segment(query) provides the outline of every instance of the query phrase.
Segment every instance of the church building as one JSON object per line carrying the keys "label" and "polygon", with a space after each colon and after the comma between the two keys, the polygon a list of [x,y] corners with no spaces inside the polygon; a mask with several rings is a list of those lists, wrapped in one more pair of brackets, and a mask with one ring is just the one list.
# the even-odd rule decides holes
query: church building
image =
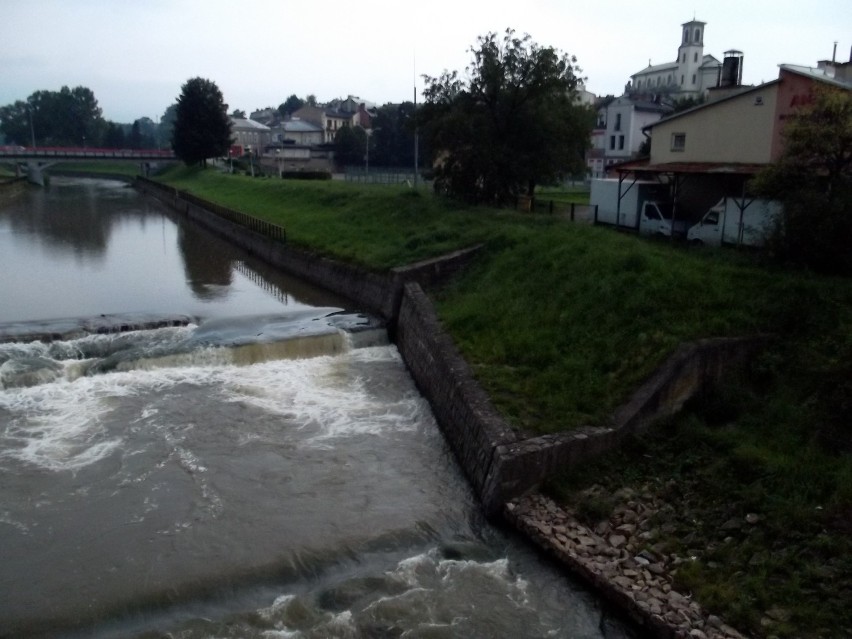
{"label": "church building", "polygon": [[631,82],[628,86],[628,92],[641,95],[666,94],[676,100],[691,98],[697,99],[706,96],[707,92],[719,84],[723,64],[712,55],[704,54],[704,35],[706,23],[694,20],[682,25],[682,33],[677,59],[672,62],[655,65],[650,65],[631,76]]}

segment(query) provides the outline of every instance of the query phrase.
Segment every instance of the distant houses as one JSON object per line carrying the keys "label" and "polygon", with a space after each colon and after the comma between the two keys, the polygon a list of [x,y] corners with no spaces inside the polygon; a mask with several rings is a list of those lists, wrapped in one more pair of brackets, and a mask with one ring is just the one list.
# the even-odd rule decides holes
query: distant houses
{"label": "distant houses", "polygon": [[256,157],[278,163],[286,163],[286,170],[319,169],[331,170],[333,157],[332,146],[340,129],[347,126],[359,126],[368,130],[372,128],[372,123],[376,116],[375,104],[350,95],[346,100],[335,100],[326,105],[306,105],[295,111],[289,117],[283,118],[277,109],[267,108],[254,111],[248,119],[232,117],[232,130],[235,144],[242,153],[250,153]]}
{"label": "distant houses", "polygon": [[643,178],[668,179],[676,187],[685,180],[686,170],[691,176],[725,173],[729,182],[739,185],[762,167],[778,158],[783,145],[782,132],[784,120],[799,106],[808,101],[815,82],[852,90],[852,61],[844,63],[821,61],[814,67],[781,64],[778,79],[756,86],[742,86],[743,54],[736,50],[727,51],[722,62],[703,52],[706,23],[693,20],[683,23],[677,60],[668,63],[648,66],[632,75],[621,97],[598,100],[597,122],[586,159],[588,177],[599,178],[612,174],[640,171]]}

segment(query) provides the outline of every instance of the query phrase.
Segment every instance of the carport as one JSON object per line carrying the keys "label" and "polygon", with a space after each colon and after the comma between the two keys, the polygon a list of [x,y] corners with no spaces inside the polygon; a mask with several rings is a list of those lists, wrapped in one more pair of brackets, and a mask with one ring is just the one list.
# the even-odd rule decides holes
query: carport
{"label": "carport", "polygon": [[652,164],[646,159],[612,165],[607,169],[611,172],[617,172],[620,192],[629,188],[638,181],[655,181],[668,186],[672,203],[672,222],[683,220],[689,225],[697,222],[704,213],[723,198],[733,198],[742,219],[743,211],[750,205],[754,198],[747,195],[747,183],[767,165],[761,164],[689,162]]}

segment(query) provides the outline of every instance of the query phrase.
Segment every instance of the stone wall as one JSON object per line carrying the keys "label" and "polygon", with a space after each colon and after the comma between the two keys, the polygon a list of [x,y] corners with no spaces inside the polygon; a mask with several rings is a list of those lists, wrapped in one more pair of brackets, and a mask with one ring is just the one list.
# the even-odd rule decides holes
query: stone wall
{"label": "stone wall", "polygon": [[429,299],[418,284],[407,284],[405,290],[398,320],[396,344],[421,392],[429,402],[438,422],[472,485],[490,515],[496,514],[499,506],[488,492],[495,453],[500,447],[515,441],[515,434],[497,413],[484,391],[475,380],[469,366],[457,350],[450,337],[442,328]]}

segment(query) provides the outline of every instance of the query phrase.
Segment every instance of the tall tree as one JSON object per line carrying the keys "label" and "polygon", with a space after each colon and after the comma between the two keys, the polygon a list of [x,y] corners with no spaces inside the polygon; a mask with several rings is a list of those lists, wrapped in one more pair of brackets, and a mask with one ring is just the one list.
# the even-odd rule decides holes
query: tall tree
{"label": "tall tree", "polygon": [[359,165],[364,163],[367,150],[366,146],[370,141],[364,129],[359,126],[342,126],[337,132],[334,139],[335,149],[335,159],[338,164],[345,166],[352,166]]}
{"label": "tall tree", "polygon": [[227,114],[227,106],[224,102],[222,94],[214,82],[199,77],[188,80],[182,87],[182,91],[177,102],[176,115],[172,138],[172,147],[176,155],[187,165],[200,164],[206,165],[206,158],[226,155],[231,142],[231,122]]}
{"label": "tall tree", "polygon": [[756,178],[756,189],[761,194],[781,200],[783,204],[783,217],[771,244],[780,258],[802,263],[821,271],[852,274],[852,211],[849,206],[852,201],[852,91],[823,85],[815,87],[809,103],[801,107],[787,119],[783,133],[784,147],[781,158]]}
{"label": "tall tree", "polygon": [[482,36],[471,50],[473,60],[466,70],[468,81],[461,80],[457,71],[445,72],[438,78],[426,76],[425,104],[422,111],[425,133],[435,153],[444,158],[436,171],[436,185],[455,195],[476,202],[506,203],[519,194],[534,194],[535,186],[583,171],[583,155],[588,145],[594,118],[592,110],[579,104],[577,91],[582,81],[576,59],[549,47],[542,47],[532,41],[529,35],[519,38],[508,28],[501,39],[493,33]]}
{"label": "tall tree", "polygon": [[[373,124],[375,145],[375,150],[371,149],[371,163],[375,155],[375,165],[412,168],[414,161],[415,106],[412,102],[408,101],[400,104],[387,104],[377,109],[377,114]],[[429,153],[421,147],[420,158],[426,157]]]}
{"label": "tall tree", "polygon": [[158,149],[170,143],[173,134],[175,119],[176,121],[177,104],[175,103],[167,107],[160,119],[156,135]]}

